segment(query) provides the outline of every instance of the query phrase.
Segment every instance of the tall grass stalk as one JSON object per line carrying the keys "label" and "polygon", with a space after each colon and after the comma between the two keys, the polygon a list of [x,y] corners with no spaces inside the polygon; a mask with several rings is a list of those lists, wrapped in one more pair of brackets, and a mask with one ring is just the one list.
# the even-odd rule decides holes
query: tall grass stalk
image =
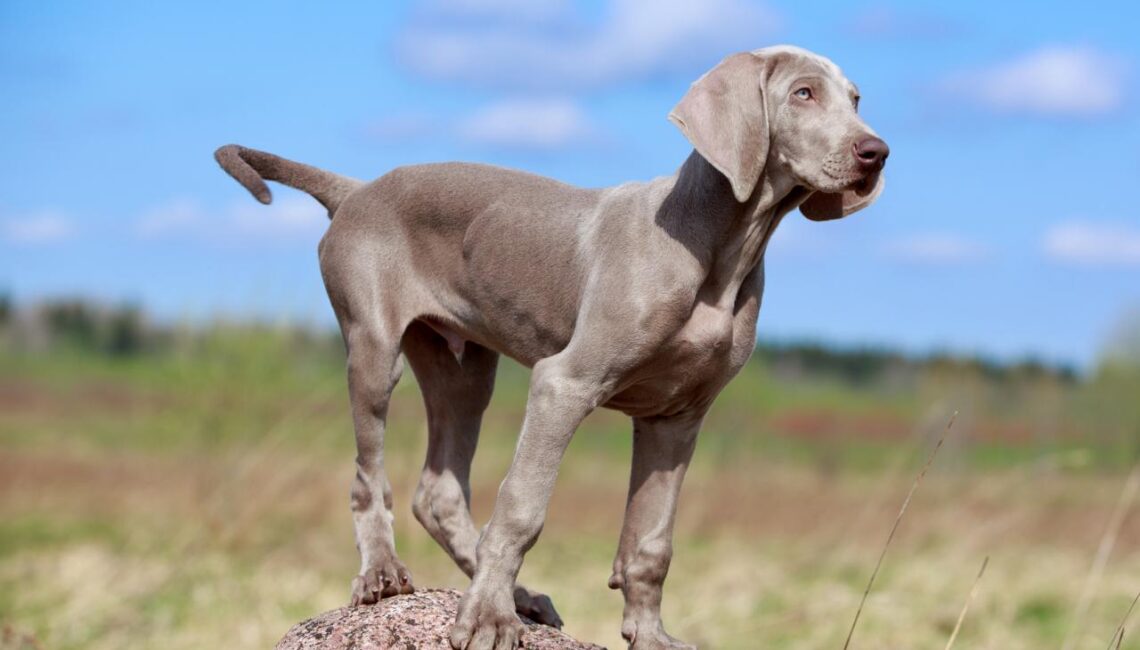
{"label": "tall grass stalk", "polygon": [[945,650],[951,650],[960,630],[970,605],[975,597],[982,577],[988,564],[989,559],[988,555],[984,560],[972,586],[945,647]]}
{"label": "tall grass stalk", "polygon": [[937,455],[954,423],[959,412],[955,411],[947,424],[925,464],[912,485],[909,492],[898,513],[871,575],[862,597],[843,647],[844,650],[848,650],[857,624],[876,577],[880,569],[888,549],[898,529],[902,519],[917,489]]}
{"label": "tall grass stalk", "polygon": [[1120,650],[1124,637],[1125,628],[1127,621],[1140,598],[1139,592],[1132,602],[1114,633],[1109,645],[1109,650]]}
{"label": "tall grass stalk", "polygon": [[1131,471],[1125,482],[1100,542],[1093,564],[1086,578],[1074,612],[1073,619],[1062,645],[1062,650],[1073,650],[1083,631],[1085,620],[1091,605],[1092,597],[1100,585],[1106,565],[1114,547],[1126,515],[1140,491],[1140,462]]}

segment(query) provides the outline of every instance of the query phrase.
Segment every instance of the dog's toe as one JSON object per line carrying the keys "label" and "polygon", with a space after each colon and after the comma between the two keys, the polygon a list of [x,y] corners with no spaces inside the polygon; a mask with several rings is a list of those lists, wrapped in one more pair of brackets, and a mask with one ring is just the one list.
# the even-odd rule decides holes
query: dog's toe
{"label": "dog's toe", "polygon": [[523,586],[517,585],[514,592],[514,599],[517,613],[537,623],[561,629],[563,622],[555,609],[552,601],[547,595],[528,589]]}
{"label": "dog's toe", "polygon": [[410,572],[399,560],[392,560],[377,567],[367,569],[352,580],[350,602],[352,606],[371,605],[382,599],[400,594],[409,594],[414,592],[414,586]]}

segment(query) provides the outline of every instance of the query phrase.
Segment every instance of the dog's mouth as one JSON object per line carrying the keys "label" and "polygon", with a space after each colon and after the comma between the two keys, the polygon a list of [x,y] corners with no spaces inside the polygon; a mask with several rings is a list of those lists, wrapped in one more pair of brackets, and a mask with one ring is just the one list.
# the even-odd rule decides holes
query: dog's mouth
{"label": "dog's mouth", "polygon": [[843,188],[844,191],[851,191],[860,197],[864,197],[870,194],[874,190],[881,172],[880,169],[866,173],[852,181]]}
{"label": "dog's mouth", "polygon": [[846,173],[838,173],[825,167],[823,171],[826,178],[834,182],[833,189],[817,188],[817,191],[832,192],[838,192],[851,191],[861,197],[865,197],[873,191],[878,180],[881,170],[874,170],[863,173],[856,171],[846,171]]}
{"label": "dog's mouth", "polygon": [[866,174],[863,178],[856,181],[851,185],[849,189],[855,192],[857,196],[863,197],[867,196],[874,188],[880,173],[876,171]]}

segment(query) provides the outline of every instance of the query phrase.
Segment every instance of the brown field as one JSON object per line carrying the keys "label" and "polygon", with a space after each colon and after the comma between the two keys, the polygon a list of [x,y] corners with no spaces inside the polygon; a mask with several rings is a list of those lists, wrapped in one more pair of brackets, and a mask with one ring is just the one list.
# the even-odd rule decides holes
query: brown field
{"label": "brown field", "polygon": [[[0,618],[7,648],[268,647],[295,621],[344,604],[357,562],[347,504],[353,452],[338,364],[278,367],[271,348],[213,370],[221,354],[175,362],[171,368],[66,364],[64,373],[44,361],[12,362],[0,378]],[[946,419],[922,390],[903,399],[813,388],[793,389],[752,367],[715,407],[685,487],[664,607],[670,632],[704,648],[840,648],[899,506]],[[1099,452],[1077,443],[1096,438],[1069,409],[1044,434],[1033,414],[994,413],[967,401],[967,408],[912,502],[862,614],[852,648],[943,648],[984,557],[991,559],[955,647],[1009,650],[1056,647],[1076,628],[1077,648],[1104,649],[1140,585],[1140,514],[1126,511],[1102,574],[1093,576],[1086,615],[1077,620],[1078,603],[1123,487],[1129,464],[1102,462]],[[527,559],[521,580],[551,594],[572,635],[620,648],[621,595],[605,588],[624,505],[629,447],[625,421],[615,413],[598,413],[580,430],[565,461],[544,534]],[[388,464],[396,494],[398,547],[419,585],[464,587],[465,579],[409,514],[424,445],[424,425],[415,384],[405,378],[394,399]],[[511,454],[526,374],[507,367],[487,420],[474,474],[473,506],[477,521],[484,522]],[[1131,631],[1121,647],[1140,647]]]}

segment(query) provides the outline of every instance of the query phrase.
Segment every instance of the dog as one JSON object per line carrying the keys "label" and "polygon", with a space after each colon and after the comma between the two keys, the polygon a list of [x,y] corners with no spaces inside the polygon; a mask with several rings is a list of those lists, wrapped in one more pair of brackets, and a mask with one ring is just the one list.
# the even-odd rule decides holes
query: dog
{"label": "dog", "polygon": [[[633,420],[633,458],[626,512],[609,586],[624,595],[622,634],[633,649],[692,648],[665,633],[660,614],[662,588],[672,556],[672,530],[677,499],[703,417],[717,394],[742,367],[752,352],[764,281],[763,253],[778,222],[796,208],[812,220],[835,219],[865,208],[880,196],[888,145],[858,117],[859,92],[832,61],[797,47],[781,46],[730,55],[693,84],[668,116],[695,148],[675,175],[603,189],[581,189],[531,174],[479,164],[447,163],[399,167],[369,184],[237,145],[223,146],[215,155],[222,167],[264,204],[272,200],[265,179],[307,191],[327,208],[331,223],[319,246],[320,269],[346,345],[348,383],[358,453],[350,503],[362,565],[352,585],[352,604],[368,604],[414,588],[394,548],[391,488],[385,473],[383,447],[389,397],[407,359],[422,389],[429,429],[427,457],[412,506],[415,516],[472,581],[461,603],[449,640],[455,650],[500,650],[517,646],[523,627],[516,612],[548,625],[562,626],[549,597],[515,583],[524,556],[539,536],[564,450],[582,419],[598,406],[621,410]],[[469,469],[501,353],[532,368],[525,419],[511,466],[501,485],[490,522],[480,535],[469,516]]]}

